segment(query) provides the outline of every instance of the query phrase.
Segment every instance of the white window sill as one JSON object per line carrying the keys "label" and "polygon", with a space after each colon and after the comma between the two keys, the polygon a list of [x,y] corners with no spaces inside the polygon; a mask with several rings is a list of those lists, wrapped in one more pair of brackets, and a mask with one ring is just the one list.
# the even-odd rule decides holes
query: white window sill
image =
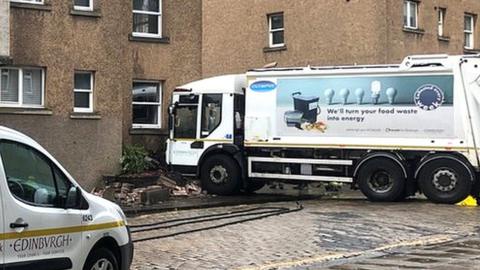
{"label": "white window sill", "polygon": [[51,110],[44,108],[38,108],[18,107],[6,107],[0,106],[0,114],[22,115],[38,115],[49,116],[54,114]]}
{"label": "white window sill", "polygon": [[17,2],[11,1],[10,3],[10,7],[13,8],[18,8],[36,10],[47,11],[51,11],[52,9],[51,5],[47,5],[42,3],[26,2]]}
{"label": "white window sill", "polygon": [[154,36],[134,35],[133,33],[129,35],[129,39],[130,41],[139,42],[158,43],[165,44],[169,44],[170,42],[170,41],[169,37],[155,36]]}
{"label": "white window sill", "polygon": [[84,113],[78,112],[74,112],[70,113],[70,119],[85,120],[99,120],[101,119],[101,115],[98,113],[91,113],[93,112],[88,113],[82,112]]}
{"label": "white window sill", "polygon": [[129,132],[132,135],[168,135],[169,133],[170,132],[166,129],[160,128],[138,128],[132,127]]}

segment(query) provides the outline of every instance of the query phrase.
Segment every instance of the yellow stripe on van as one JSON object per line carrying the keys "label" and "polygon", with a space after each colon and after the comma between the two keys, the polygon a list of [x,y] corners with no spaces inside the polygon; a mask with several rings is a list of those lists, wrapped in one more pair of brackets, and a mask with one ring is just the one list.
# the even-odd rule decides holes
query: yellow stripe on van
{"label": "yellow stripe on van", "polygon": [[43,229],[27,231],[24,231],[20,233],[14,232],[0,234],[0,240],[4,240],[26,238],[32,237],[47,236],[61,234],[75,233],[100,230],[111,229],[125,226],[126,225],[124,221],[114,221],[116,222],[102,223],[98,224],[84,225],[68,227],[57,228]]}

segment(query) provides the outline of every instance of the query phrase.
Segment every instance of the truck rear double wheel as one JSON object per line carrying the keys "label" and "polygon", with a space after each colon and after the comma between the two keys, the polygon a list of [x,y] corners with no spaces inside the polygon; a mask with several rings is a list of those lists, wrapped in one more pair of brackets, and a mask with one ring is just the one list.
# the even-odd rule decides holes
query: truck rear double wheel
{"label": "truck rear double wheel", "polygon": [[402,169],[398,163],[388,158],[379,157],[381,158],[374,158],[367,161],[361,166],[357,178],[357,184],[362,192],[370,201],[387,202],[397,201],[403,199],[406,185],[406,180]]}
{"label": "truck rear double wheel", "polygon": [[428,199],[436,203],[454,204],[464,200],[471,192],[473,183],[467,165],[454,159],[444,158],[438,158],[440,159],[435,159],[425,164],[420,171],[417,179],[420,189]]}
{"label": "truck rear double wheel", "polygon": [[241,186],[241,176],[239,167],[236,161],[227,155],[219,154],[207,158],[203,163],[201,167],[200,175],[202,186],[208,193],[220,195],[229,195],[238,193]]}

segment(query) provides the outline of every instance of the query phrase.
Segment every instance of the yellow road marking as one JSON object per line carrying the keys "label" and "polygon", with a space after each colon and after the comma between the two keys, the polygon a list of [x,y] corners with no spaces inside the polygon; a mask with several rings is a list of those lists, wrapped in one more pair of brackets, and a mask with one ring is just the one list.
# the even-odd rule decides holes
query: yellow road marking
{"label": "yellow road marking", "polygon": [[438,234],[440,235],[427,236],[418,238],[416,240],[406,241],[390,244],[373,249],[357,252],[332,253],[325,255],[321,255],[296,259],[281,261],[276,261],[267,263],[263,265],[250,267],[239,268],[238,270],[262,270],[275,269],[288,268],[308,265],[321,263],[334,260],[341,259],[356,257],[363,255],[367,253],[379,252],[396,248],[413,246],[417,246],[439,244],[454,240],[451,235]]}
{"label": "yellow road marking", "polygon": [[124,221],[114,221],[116,222],[102,223],[98,224],[84,225],[68,227],[55,228],[34,230],[27,230],[20,233],[12,232],[0,234],[0,240],[4,240],[25,238],[34,237],[54,235],[61,234],[75,233],[89,231],[101,230],[122,227],[126,225]]}

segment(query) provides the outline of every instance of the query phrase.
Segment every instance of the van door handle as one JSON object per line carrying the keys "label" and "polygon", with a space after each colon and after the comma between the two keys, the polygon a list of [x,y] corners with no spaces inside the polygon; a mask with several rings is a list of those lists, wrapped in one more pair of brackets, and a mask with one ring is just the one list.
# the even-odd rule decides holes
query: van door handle
{"label": "van door handle", "polygon": [[22,223],[10,223],[10,227],[11,229],[22,228],[26,228],[30,225],[29,224],[24,222]]}
{"label": "van door handle", "polygon": [[191,145],[191,149],[203,149],[204,147],[204,142],[202,141],[194,141]]}

